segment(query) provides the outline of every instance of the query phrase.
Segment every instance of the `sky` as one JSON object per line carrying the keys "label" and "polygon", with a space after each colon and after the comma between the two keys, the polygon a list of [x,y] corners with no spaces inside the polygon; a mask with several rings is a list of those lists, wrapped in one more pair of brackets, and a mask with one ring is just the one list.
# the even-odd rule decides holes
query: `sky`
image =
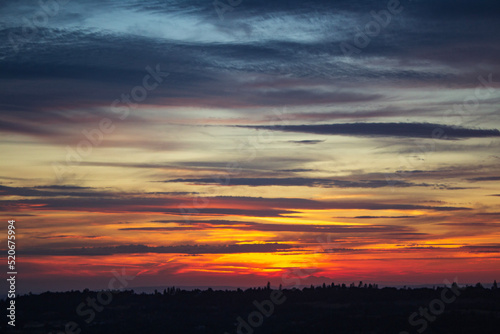
{"label": "sky", "polygon": [[445,280],[463,283],[490,282],[500,279],[500,152],[500,5],[497,1],[425,0],[377,1],[253,1],[249,0],[83,1],[52,0],[45,2],[21,0],[0,2],[0,208],[2,217],[1,256],[6,259],[7,220],[16,220],[18,285],[21,292],[106,288],[116,272],[127,272],[131,287],[162,286],[264,286],[267,281],[285,286],[362,281],[384,285],[442,284]]}

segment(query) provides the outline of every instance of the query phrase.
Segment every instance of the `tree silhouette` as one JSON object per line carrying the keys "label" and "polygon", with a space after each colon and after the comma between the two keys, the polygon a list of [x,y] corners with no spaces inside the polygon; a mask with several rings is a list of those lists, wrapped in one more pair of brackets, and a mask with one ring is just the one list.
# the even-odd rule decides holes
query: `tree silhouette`
{"label": "tree silhouette", "polygon": [[[459,288],[455,282],[451,292],[446,287],[426,288],[378,288],[376,284],[352,284],[350,289],[344,284],[322,284],[301,289],[281,287],[282,291],[271,291],[270,281],[265,287],[231,290],[197,289],[188,291],[173,287],[163,288],[163,293],[135,293],[131,290],[115,291],[110,305],[101,305],[98,292],[90,290],[54,293],[30,294],[16,297],[25,310],[15,325],[23,328],[22,333],[32,334],[47,333],[65,333],[65,325],[71,321],[78,324],[73,333],[103,334],[108,333],[133,334],[140,333],[177,333],[190,334],[213,333],[251,333],[247,329],[259,319],[258,314],[262,314],[263,324],[252,333],[264,334],[285,333],[295,334],[310,333],[327,334],[331,333],[346,334],[357,333],[362,334],[375,333],[384,334],[416,331],[408,321],[409,316],[425,306],[430,315],[434,314],[429,305],[435,305],[432,301],[441,299],[443,295],[449,300],[455,293],[457,298],[445,305],[446,311],[434,322],[428,321],[428,333],[469,333],[498,334],[498,317],[494,316],[499,309],[500,291],[495,280],[491,289],[486,289],[480,284]],[[74,311],[80,305],[85,305],[89,299],[97,308],[79,308],[87,315],[93,309],[96,318],[87,325],[86,318]],[[286,302],[271,307],[271,293],[286,297]],[[8,308],[8,300],[0,298],[0,307]],[[414,320],[426,319],[418,313]]]}

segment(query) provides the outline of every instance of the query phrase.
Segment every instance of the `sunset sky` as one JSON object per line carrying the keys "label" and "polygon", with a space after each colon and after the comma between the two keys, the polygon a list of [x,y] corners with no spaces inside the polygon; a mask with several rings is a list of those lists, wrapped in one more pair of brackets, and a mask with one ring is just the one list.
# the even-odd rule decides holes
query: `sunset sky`
{"label": "sunset sky", "polygon": [[2,212],[1,257],[6,260],[6,220],[16,219],[18,276],[19,292],[92,288],[106,289],[114,270],[135,277],[129,287],[162,286],[264,286],[267,281],[285,286],[361,281],[383,285],[439,284],[456,279],[460,283],[492,282],[500,279],[500,4],[496,1],[360,1],[288,1],[220,0],[215,7],[212,0],[88,1],[52,0],[45,6],[33,0],[0,2],[0,208]]}

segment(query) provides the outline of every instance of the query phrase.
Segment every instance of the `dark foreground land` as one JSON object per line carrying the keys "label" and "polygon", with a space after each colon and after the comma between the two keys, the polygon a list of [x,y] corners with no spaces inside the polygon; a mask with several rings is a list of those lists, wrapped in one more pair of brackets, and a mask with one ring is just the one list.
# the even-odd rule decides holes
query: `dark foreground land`
{"label": "dark foreground land", "polygon": [[[2,333],[130,333],[182,333],[255,334],[280,333],[299,334],[336,333],[413,333],[500,334],[500,288],[485,289],[479,285],[459,288],[455,285],[448,287],[413,289],[380,288],[361,285],[354,287],[327,285],[312,288],[273,290],[269,287],[234,291],[184,291],[172,288],[153,294],[136,294],[131,291],[95,292],[86,290],[61,293],[48,293],[16,297],[16,327],[8,326],[5,316],[0,327]],[[3,299],[0,304],[4,311],[9,304]]]}

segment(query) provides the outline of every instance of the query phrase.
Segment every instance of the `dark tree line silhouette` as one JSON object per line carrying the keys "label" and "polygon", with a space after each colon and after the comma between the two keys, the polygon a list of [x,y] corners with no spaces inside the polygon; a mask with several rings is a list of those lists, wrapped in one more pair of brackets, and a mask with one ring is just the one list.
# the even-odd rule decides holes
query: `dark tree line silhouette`
{"label": "dark tree line silhouette", "polygon": [[[89,290],[21,295],[16,298],[17,311],[16,326],[17,333],[68,333],[64,326],[70,322],[77,322],[80,334],[93,333],[181,333],[185,334],[198,333],[237,333],[238,317],[244,319],[255,310],[255,301],[261,302],[270,298],[270,293],[278,290],[286,299],[282,304],[274,306],[272,314],[266,317],[262,324],[252,329],[252,333],[288,333],[292,334],[305,333],[399,333],[403,331],[418,333],[409,323],[408,317],[421,307],[425,307],[433,300],[439,297],[446,287],[438,286],[431,288],[393,288],[389,287],[379,288],[376,284],[359,283],[350,285],[329,283],[301,288],[272,288],[269,282],[263,287],[232,290],[197,289],[189,291],[174,287],[167,287],[151,294],[135,293],[131,290],[113,291],[113,301],[96,313],[92,321],[77,314],[76,309],[84,300],[96,298],[98,292]],[[482,333],[499,333],[500,319],[500,291],[495,280],[491,288],[485,288],[480,283],[459,288],[462,294],[447,306],[443,313],[430,323],[425,333]],[[0,332],[4,333],[7,327],[5,320],[0,326]],[[0,300],[0,307],[6,310],[7,300]],[[250,332],[239,331],[246,334]]]}

